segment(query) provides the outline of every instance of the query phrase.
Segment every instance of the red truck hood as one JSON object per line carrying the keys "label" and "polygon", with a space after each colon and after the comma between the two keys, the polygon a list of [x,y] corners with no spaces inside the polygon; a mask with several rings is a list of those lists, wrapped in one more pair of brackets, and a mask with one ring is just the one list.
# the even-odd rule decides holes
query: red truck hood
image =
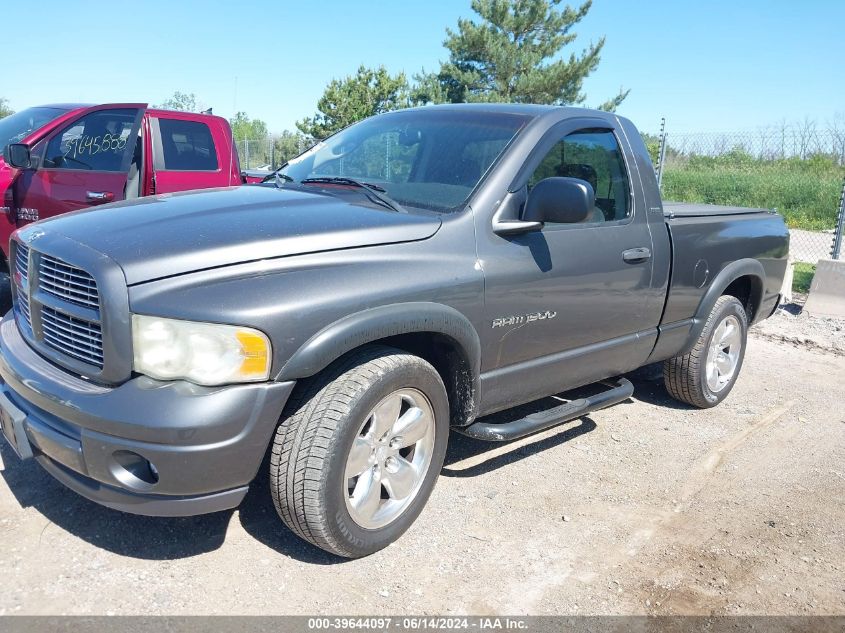
{"label": "red truck hood", "polygon": [[72,213],[31,225],[47,233],[62,235],[103,254],[120,265],[129,285],[200,270],[265,259],[317,252],[420,240],[430,237],[439,229],[442,220],[435,214],[398,212],[364,203],[359,195],[344,197],[291,189],[277,189],[273,186],[251,185],[240,187],[204,190],[139,199]]}

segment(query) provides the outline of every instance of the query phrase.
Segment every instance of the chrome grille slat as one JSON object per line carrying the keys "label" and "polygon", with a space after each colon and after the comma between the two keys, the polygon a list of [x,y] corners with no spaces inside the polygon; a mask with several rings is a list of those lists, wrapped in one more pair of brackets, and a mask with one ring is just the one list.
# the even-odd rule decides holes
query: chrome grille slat
{"label": "chrome grille slat", "polygon": [[24,277],[28,277],[28,264],[29,248],[25,245],[18,242],[16,252],[16,267],[18,272]]}
{"label": "chrome grille slat", "polygon": [[103,363],[102,334],[100,324],[83,320],[67,315],[47,306],[43,306],[41,314],[44,343],[62,353],[102,369]]}
{"label": "chrome grille slat", "polygon": [[[50,325],[57,330],[57,334],[64,333],[63,336],[70,337],[71,341],[74,341],[73,337],[77,336],[86,339],[99,347],[102,345],[102,334],[98,331],[90,328],[86,331],[81,328],[75,328],[71,325],[63,324],[60,319],[56,319]],[[82,344],[91,344],[83,341]],[[56,317],[49,317],[53,319]]]}
{"label": "chrome grille slat", "polygon": [[91,346],[83,346],[77,345],[70,348],[67,346],[70,344],[67,338],[59,338],[45,331],[45,341],[48,345],[60,347],[64,353],[73,353],[86,360],[96,359],[102,362],[102,354],[97,352],[95,347]]}
{"label": "chrome grille slat", "polygon": [[39,286],[44,292],[73,303],[97,309],[99,308],[99,296],[96,283],[92,276],[85,271],[46,254],[42,254],[39,265]]}
{"label": "chrome grille slat", "polygon": [[19,303],[20,312],[27,324],[30,328],[32,327],[31,318],[31,313],[28,298],[26,298]]}
{"label": "chrome grille slat", "polygon": [[18,302],[19,313],[23,318],[29,328],[32,328],[30,301],[29,294],[23,289],[28,287],[29,259],[29,247],[19,241],[16,245],[15,268],[22,284],[18,286]]}
{"label": "chrome grille slat", "polygon": [[81,361],[90,365],[93,365],[102,368],[102,360],[97,361],[93,361],[89,355],[81,353],[62,347],[61,349],[48,340],[44,340],[46,344],[55,349],[60,349],[61,353]]}
{"label": "chrome grille slat", "polygon": [[96,295],[97,291],[96,286],[92,283],[84,283],[54,274],[48,267],[42,267],[40,272],[41,276],[60,282],[65,283],[80,289],[81,292],[92,293]]}

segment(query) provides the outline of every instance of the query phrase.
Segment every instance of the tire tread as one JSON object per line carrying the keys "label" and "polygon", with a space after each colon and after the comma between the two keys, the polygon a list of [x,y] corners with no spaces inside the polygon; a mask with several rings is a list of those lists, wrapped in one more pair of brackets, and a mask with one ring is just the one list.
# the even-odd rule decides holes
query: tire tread
{"label": "tire tread", "polygon": [[424,360],[396,349],[380,345],[370,345],[351,352],[297,388],[291,398],[274,437],[270,456],[270,487],[274,505],[283,522],[298,536],[325,550],[347,557],[360,556],[348,544],[334,535],[330,525],[330,517],[321,499],[327,476],[327,464],[335,458],[337,430],[364,392],[381,376],[410,363],[425,365],[427,370],[434,371]]}
{"label": "tire tread", "polygon": [[704,392],[702,374],[706,369],[707,344],[716,321],[726,305],[734,303],[741,309],[741,313],[745,317],[745,311],[742,305],[735,297],[728,295],[722,295],[716,302],[695,345],[687,354],[664,360],[663,371],[664,382],[668,392],[673,398],[699,408],[710,408],[714,403],[708,400]]}

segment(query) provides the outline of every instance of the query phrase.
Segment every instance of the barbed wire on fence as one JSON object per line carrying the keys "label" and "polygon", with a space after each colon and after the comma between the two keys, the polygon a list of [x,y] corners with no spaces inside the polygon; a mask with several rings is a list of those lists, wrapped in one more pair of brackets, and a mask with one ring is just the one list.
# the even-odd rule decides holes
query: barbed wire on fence
{"label": "barbed wire on fence", "polygon": [[783,160],[793,158],[804,160],[816,157],[828,157],[840,166],[845,165],[845,130],[828,129],[822,130],[789,127],[780,129],[766,128],[751,132],[719,133],[666,133],[667,149],[676,158],[687,156],[716,156],[740,152],[761,160]]}

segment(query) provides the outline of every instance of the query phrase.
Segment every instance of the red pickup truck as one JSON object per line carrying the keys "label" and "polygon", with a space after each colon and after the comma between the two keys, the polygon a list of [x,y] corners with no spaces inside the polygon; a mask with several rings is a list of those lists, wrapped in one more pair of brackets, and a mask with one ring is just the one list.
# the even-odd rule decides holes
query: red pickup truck
{"label": "red pickup truck", "polygon": [[122,103],[97,105],[61,104],[30,108],[0,120],[0,148],[4,149],[0,162],[0,309],[8,309],[8,259],[10,234],[16,229],[31,222],[95,205],[163,193],[240,184],[244,182],[228,121],[218,116],[147,108],[146,104]]}

